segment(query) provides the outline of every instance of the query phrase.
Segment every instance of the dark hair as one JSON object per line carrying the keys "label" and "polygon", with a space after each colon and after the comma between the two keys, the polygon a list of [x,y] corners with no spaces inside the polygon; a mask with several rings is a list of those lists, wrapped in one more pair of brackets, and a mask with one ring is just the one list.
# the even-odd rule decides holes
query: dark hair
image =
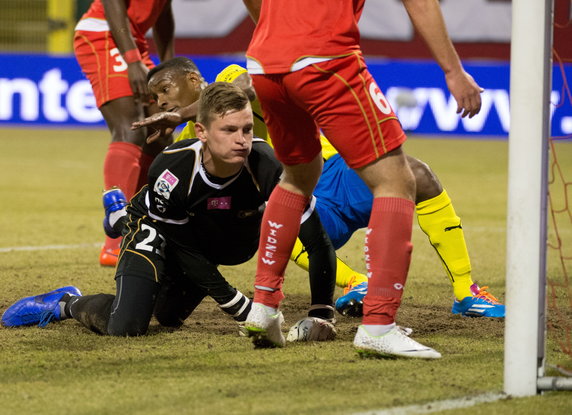
{"label": "dark hair", "polygon": [[207,86],[201,93],[198,103],[197,121],[208,127],[213,118],[213,114],[221,116],[230,111],[240,111],[244,109],[249,105],[249,101],[248,97],[238,86],[224,82],[214,82]]}
{"label": "dark hair", "polygon": [[195,72],[200,75],[200,71],[196,65],[190,58],[182,57],[176,57],[161,63],[150,70],[147,75],[147,82],[158,72],[166,69],[171,70],[178,72],[185,73]]}

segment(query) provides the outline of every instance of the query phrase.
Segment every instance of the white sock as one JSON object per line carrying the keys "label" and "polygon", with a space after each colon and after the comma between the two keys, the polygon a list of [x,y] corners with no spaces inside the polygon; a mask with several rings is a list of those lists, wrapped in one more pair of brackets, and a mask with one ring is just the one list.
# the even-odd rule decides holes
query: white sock
{"label": "white sock", "polygon": [[273,315],[277,313],[277,309],[269,306],[267,306],[261,303],[255,303],[260,305],[259,306],[263,308],[266,313],[270,315]]}
{"label": "white sock", "polygon": [[[71,297],[67,302],[62,301],[58,303],[60,308],[60,320],[63,320],[68,318],[72,318],[74,316],[69,315],[66,313],[65,308],[67,304],[70,304],[70,307],[71,307],[71,303],[69,302],[73,302],[76,297],[78,298],[80,297],[71,294],[67,294]],[[71,313],[71,309],[72,308],[67,307],[70,309],[70,313]]]}
{"label": "white sock", "polygon": [[384,334],[396,327],[396,323],[391,323],[393,324],[383,325],[363,325],[364,329],[371,335],[376,337]]}
{"label": "white sock", "polygon": [[59,302],[60,312],[60,320],[63,320],[69,318],[65,311],[66,302]]}
{"label": "white sock", "polygon": [[127,208],[123,208],[123,209],[113,212],[109,215],[109,224],[110,224],[112,228],[119,219],[127,214],[126,209]]}

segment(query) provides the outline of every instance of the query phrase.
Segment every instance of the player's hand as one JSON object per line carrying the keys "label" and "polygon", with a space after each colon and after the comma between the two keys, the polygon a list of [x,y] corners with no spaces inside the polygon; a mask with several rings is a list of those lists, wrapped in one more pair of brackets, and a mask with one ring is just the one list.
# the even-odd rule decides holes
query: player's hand
{"label": "player's hand", "polygon": [[177,126],[184,122],[184,121],[180,114],[176,112],[160,112],[152,115],[140,121],[132,123],[131,129],[134,130],[145,127],[155,131],[147,137],[147,143],[152,143],[160,139],[164,139],[172,134]]}
{"label": "player's hand", "polygon": [[128,75],[129,81],[133,94],[135,101],[143,105],[147,105],[151,100],[151,96],[147,84],[147,74],[149,70],[145,64],[141,61],[139,61],[128,64]]}
{"label": "player's hand", "polygon": [[467,116],[470,118],[478,114],[481,108],[481,97],[480,95],[484,90],[476,83],[471,75],[461,69],[462,70],[449,72],[445,76],[446,82],[449,90],[457,102],[457,114],[461,114],[463,118]]}

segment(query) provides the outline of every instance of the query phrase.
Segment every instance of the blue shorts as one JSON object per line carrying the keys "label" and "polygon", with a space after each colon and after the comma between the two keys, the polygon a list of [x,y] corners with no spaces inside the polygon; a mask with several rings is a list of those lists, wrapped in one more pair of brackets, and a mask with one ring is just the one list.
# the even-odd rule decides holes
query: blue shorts
{"label": "blue shorts", "polygon": [[344,245],[356,230],[367,227],[369,221],[373,200],[373,196],[370,190],[357,174],[346,164],[340,155],[336,154],[324,162],[323,171],[315,190],[314,194],[317,199],[315,206],[323,225],[335,248],[338,249]]}

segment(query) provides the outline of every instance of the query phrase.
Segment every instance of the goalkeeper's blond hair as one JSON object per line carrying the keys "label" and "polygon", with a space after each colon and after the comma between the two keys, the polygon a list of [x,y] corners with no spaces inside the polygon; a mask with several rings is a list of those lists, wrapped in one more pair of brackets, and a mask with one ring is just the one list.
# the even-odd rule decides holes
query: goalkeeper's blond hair
{"label": "goalkeeper's blond hair", "polygon": [[246,108],[250,105],[247,95],[238,87],[232,84],[221,82],[214,82],[206,87],[201,93],[198,103],[197,122],[202,124],[208,128],[215,115],[223,116],[230,111],[240,111]]}

